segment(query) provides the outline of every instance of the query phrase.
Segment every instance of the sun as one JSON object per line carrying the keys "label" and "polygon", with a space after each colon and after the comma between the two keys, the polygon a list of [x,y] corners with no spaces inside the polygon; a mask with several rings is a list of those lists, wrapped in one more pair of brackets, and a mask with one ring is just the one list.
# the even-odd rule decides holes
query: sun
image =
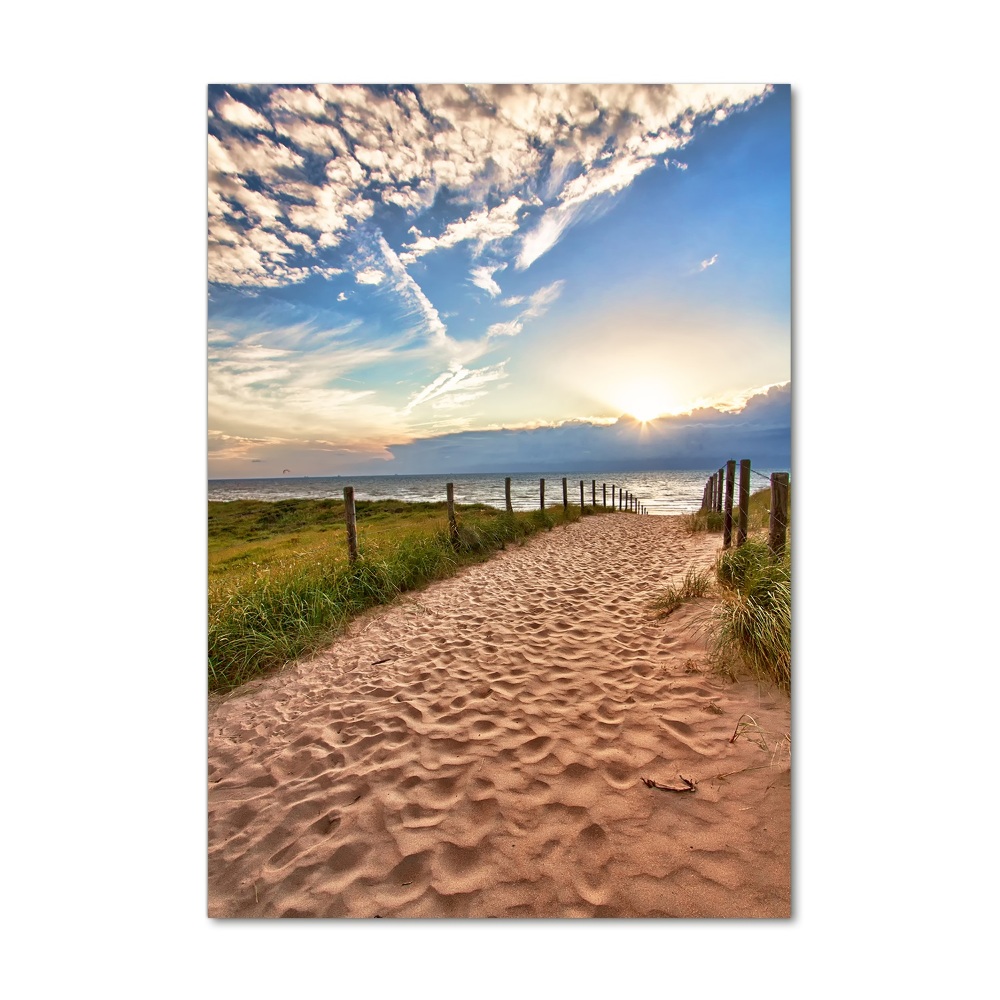
{"label": "sun", "polygon": [[665,396],[662,386],[649,381],[633,382],[621,392],[618,397],[622,409],[642,423],[649,423],[656,417],[661,416],[669,410],[669,402]]}

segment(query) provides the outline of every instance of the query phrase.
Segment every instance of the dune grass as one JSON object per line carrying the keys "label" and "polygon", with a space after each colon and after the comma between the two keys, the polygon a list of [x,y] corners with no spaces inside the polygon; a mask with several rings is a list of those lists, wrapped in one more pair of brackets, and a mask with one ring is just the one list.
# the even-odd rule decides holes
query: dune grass
{"label": "dune grass", "polygon": [[720,584],[721,600],[713,611],[710,626],[710,646],[713,659],[720,670],[732,677],[747,671],[759,681],[776,684],[787,691],[791,685],[791,576],[789,547],[780,558],[774,558],[763,539],[749,539],[742,547],[723,551],[717,562],[716,575]]}
{"label": "dune grass", "polygon": [[711,589],[712,585],[711,573],[707,571],[699,571],[692,567],[686,571],[684,576],[678,584],[669,586],[665,592],[653,600],[650,606],[658,618],[666,618],[686,602],[707,595]]}
{"label": "dune grass", "polygon": [[[506,513],[481,505],[457,505],[459,532],[454,545],[448,534],[446,503],[406,503],[399,501],[357,501],[356,506],[360,559],[352,566],[348,560],[343,502],[338,500],[285,500],[276,502],[254,501],[210,502],[208,520],[209,617],[208,628],[208,682],[211,691],[227,691],[324,645],[362,611],[452,574],[461,566],[487,559],[491,554],[540,530],[579,520],[582,512],[577,505],[564,512],[560,503],[543,511]],[[601,512],[588,506],[583,513]]]}
{"label": "dune grass", "polygon": [[[789,543],[780,558],[773,557],[767,545],[770,517],[770,487],[765,487],[750,495],[748,509],[747,540],[743,546],[726,549],[718,558],[715,570],[720,600],[707,620],[711,655],[717,670],[732,678],[746,672],[760,681],[791,689],[791,560]],[[723,532],[725,513],[702,510],[686,517],[688,531]],[[734,546],[738,525],[738,513],[734,510],[733,525]],[[670,592],[661,599],[669,607]],[[790,527],[791,505],[789,493],[788,523]]]}
{"label": "dune grass", "polygon": [[[748,506],[748,536],[768,531],[770,514],[770,487],[766,486],[750,495]],[[724,512],[701,510],[686,516],[685,524],[689,531],[694,532],[706,531],[713,532],[722,532],[724,528]],[[735,538],[738,526],[738,506],[734,501],[733,518],[733,533]],[[788,506],[788,517],[790,522],[791,514],[791,495],[789,491]]]}

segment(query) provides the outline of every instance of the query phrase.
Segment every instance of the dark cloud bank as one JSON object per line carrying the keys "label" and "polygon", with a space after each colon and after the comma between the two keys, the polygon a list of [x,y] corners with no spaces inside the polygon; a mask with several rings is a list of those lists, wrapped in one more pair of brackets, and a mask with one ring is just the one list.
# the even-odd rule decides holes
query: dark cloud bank
{"label": "dark cloud bank", "polygon": [[683,415],[660,418],[645,426],[626,415],[610,426],[579,422],[530,430],[505,430],[455,433],[389,447],[395,458],[384,471],[406,474],[545,471],[560,468],[630,471],[664,469],[703,469],[716,467],[726,460],[748,458],[759,467],[789,468],[791,457],[791,383],[750,398],[741,411],[724,412],[709,407]]}

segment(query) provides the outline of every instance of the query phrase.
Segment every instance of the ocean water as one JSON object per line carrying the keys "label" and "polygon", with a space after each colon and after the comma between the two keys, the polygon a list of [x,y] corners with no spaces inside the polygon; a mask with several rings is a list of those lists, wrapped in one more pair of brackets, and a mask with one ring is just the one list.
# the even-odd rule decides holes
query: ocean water
{"label": "ocean water", "polygon": [[[344,486],[353,486],[358,500],[396,499],[407,501],[445,501],[447,482],[454,482],[455,503],[482,503],[504,509],[504,473],[477,473],[473,474],[306,477],[290,477],[258,479],[208,480],[209,501],[228,501],[244,499],[275,500],[298,498],[342,498]],[[539,480],[544,478],[546,506],[562,502],[562,478],[566,476],[569,502],[579,504],[579,480],[585,483],[585,503],[591,504],[591,483],[596,480],[596,501],[602,503],[602,485],[607,485],[607,503],[611,504],[612,486],[632,492],[653,515],[688,513],[699,509],[706,480],[718,469],[697,471],[677,470],[627,472],[568,472],[511,474],[512,507],[516,510],[538,509],[539,503]],[[751,476],[751,493],[767,486],[771,471],[788,471],[756,468]]]}

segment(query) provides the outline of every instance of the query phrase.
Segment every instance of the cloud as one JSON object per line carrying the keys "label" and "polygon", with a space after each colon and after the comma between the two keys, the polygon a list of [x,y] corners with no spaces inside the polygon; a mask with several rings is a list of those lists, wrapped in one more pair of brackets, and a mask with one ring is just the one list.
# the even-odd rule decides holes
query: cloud
{"label": "cloud", "polygon": [[303,436],[328,436],[332,427],[340,429],[344,435],[370,435],[388,425],[395,411],[391,406],[374,402],[375,391],[364,387],[343,387],[353,369],[388,362],[402,343],[399,338],[374,345],[357,341],[358,321],[336,327],[323,326],[307,322],[283,326],[262,326],[238,336],[231,330],[212,330],[208,360],[209,427],[220,434],[258,439],[276,439],[294,433]]}
{"label": "cloud", "polygon": [[492,324],[487,331],[487,337],[504,336],[515,336],[523,330],[523,325],[518,319]]}
{"label": "cloud", "polygon": [[358,271],[355,275],[356,282],[360,284],[366,284],[379,285],[384,279],[386,273],[373,267],[369,267]]}
{"label": "cloud", "polygon": [[606,471],[673,468],[701,469],[716,468],[727,456],[750,457],[756,466],[788,467],[791,459],[791,384],[786,383],[750,398],[741,410],[726,412],[709,407],[679,416],[663,417],[644,425],[628,417],[601,424],[580,420],[530,428],[456,432],[387,446],[394,459],[387,472],[445,472],[548,471],[572,467]]}
{"label": "cloud", "polygon": [[436,347],[453,349],[455,345],[448,336],[446,327],[437,311],[418,284],[408,272],[399,255],[395,253],[382,236],[378,234],[375,243],[393,279],[393,288],[409,306],[410,312],[420,316],[430,337],[431,344]]}
{"label": "cloud", "polygon": [[487,243],[503,239],[516,233],[518,229],[517,213],[526,203],[517,197],[511,197],[504,203],[492,209],[483,209],[448,225],[440,237],[434,238],[420,234],[414,242],[405,246],[405,252],[399,256],[406,263],[411,263],[419,257],[436,249],[452,247],[463,241],[475,241],[479,252]]}
{"label": "cloud", "polygon": [[413,396],[403,411],[408,413],[421,404],[459,390],[465,393],[487,384],[507,377],[505,361],[496,365],[470,370],[460,365],[455,365]]}
{"label": "cloud", "polygon": [[[770,89],[763,84],[663,86],[619,85],[396,86],[384,88],[320,85],[211,88],[208,125],[209,210],[215,236],[209,243],[209,280],[232,285],[271,285],[301,281],[332,262],[327,257],[381,209],[411,213],[476,206],[444,222],[437,236],[421,234],[396,250],[404,266],[429,253],[471,242],[474,254],[518,237],[516,266],[523,271],[558,243],[569,228],[621,190],[661,158],[682,149],[704,127],[762,99]],[[296,255],[279,261],[257,249],[245,232],[255,227],[296,248]]]}
{"label": "cloud", "polygon": [[711,258],[701,261],[699,267],[703,271],[709,267],[714,265],[718,259],[718,254],[714,254]]}
{"label": "cloud", "polygon": [[348,296],[345,292],[341,291],[337,297],[337,301],[340,302],[346,301]]}
{"label": "cloud", "polygon": [[215,112],[228,122],[244,128],[268,131],[272,128],[265,116],[227,95],[216,104]]}
{"label": "cloud", "polygon": [[471,273],[471,279],[473,284],[485,290],[494,298],[501,293],[500,286],[493,277],[496,272],[506,268],[506,263],[492,266],[481,266],[474,269]]}

